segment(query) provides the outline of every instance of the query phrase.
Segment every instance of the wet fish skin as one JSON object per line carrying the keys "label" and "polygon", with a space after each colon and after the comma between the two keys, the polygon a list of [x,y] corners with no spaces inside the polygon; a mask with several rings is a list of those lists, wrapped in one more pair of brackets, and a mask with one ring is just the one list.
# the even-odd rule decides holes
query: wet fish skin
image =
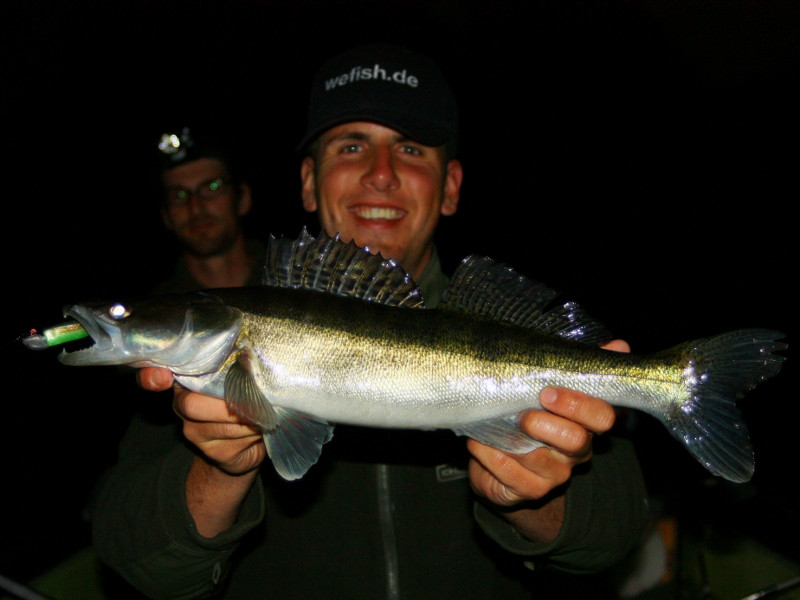
{"label": "wet fish skin", "polygon": [[[526,453],[542,445],[521,431],[515,422],[520,412],[538,407],[538,391],[555,384],[585,392],[619,406],[641,410],[659,419],[709,471],[734,481],[748,481],[753,473],[753,455],[745,425],[735,404],[737,395],[778,372],[784,359],[778,352],[786,348],[780,332],[758,329],[731,332],[648,355],[613,353],[596,347],[598,329],[572,304],[534,310],[509,308],[509,301],[518,302],[517,291],[498,299],[510,285],[522,285],[508,269],[483,260],[460,266],[442,309],[416,309],[414,284],[375,282],[397,267],[356,251],[346,260],[336,253],[346,252],[341,242],[311,239],[315,251],[305,255],[272,245],[272,268],[294,282],[298,262],[315,282],[331,277],[324,285],[306,283],[204,291],[176,296],[157,296],[121,303],[76,304],[64,314],[80,323],[95,342],[93,348],[59,355],[62,363],[70,365],[124,364],[167,367],[186,388],[222,398],[241,416],[262,428],[270,457],[284,479],[299,479],[315,462],[337,423],[393,428],[448,429],[510,452]],[[331,287],[351,286],[349,270],[368,283],[369,292],[344,297],[330,292]],[[501,283],[486,301],[486,281]],[[531,302],[542,304],[549,294]]]}

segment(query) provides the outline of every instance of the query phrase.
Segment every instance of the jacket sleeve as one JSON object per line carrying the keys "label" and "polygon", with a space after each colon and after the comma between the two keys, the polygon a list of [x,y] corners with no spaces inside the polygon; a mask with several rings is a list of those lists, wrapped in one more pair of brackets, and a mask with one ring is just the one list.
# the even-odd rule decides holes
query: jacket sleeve
{"label": "jacket sleeve", "polygon": [[99,558],[147,596],[154,598],[185,599],[210,597],[218,590],[227,572],[231,557],[243,536],[263,520],[264,512],[263,488],[259,476],[254,483],[241,508],[237,522],[231,529],[211,539],[198,535],[185,501],[185,482],[195,453],[179,439],[175,425],[152,425],[139,417],[135,417],[120,446],[120,459],[99,485],[91,513],[93,542]]}
{"label": "jacket sleeve", "polygon": [[558,537],[550,543],[532,542],[521,535],[505,520],[481,503],[475,504],[475,517],[481,528],[502,547],[508,551],[526,558],[536,564],[543,563],[555,570],[572,573],[592,573],[611,567],[627,555],[641,540],[649,515],[645,485],[634,449],[630,441],[609,435],[602,438],[606,448],[597,448],[591,461],[575,471],[566,490],[565,519]]}

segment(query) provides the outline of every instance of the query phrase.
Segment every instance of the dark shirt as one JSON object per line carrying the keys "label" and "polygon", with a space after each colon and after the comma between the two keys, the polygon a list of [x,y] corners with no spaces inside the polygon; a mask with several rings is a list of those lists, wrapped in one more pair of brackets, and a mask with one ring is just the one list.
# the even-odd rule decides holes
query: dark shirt
{"label": "dark shirt", "polygon": [[[151,292],[159,294],[168,293],[182,293],[202,289],[202,285],[194,279],[182,260],[177,260],[174,271],[170,277],[156,286]],[[246,240],[246,249],[248,254],[257,258],[257,264],[263,263],[266,256],[266,246],[260,241],[253,239]],[[253,268],[248,279],[246,286],[256,286],[261,284],[262,273],[260,268]]]}

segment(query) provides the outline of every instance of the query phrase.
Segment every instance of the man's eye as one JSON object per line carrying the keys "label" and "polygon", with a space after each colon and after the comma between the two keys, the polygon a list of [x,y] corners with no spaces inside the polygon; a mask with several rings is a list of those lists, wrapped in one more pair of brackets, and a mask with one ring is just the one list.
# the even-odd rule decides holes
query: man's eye
{"label": "man's eye", "polygon": [[416,155],[421,155],[421,152],[419,148],[415,146],[409,145],[403,145],[401,149],[402,152],[407,154]]}
{"label": "man's eye", "polygon": [[176,198],[179,200],[184,200],[188,197],[188,193],[185,189],[174,190],[175,199]]}
{"label": "man's eye", "polygon": [[212,182],[208,184],[208,189],[213,192],[219,190],[221,186],[221,182],[217,181]]}
{"label": "man's eye", "polygon": [[343,152],[341,153],[352,153],[360,151],[361,147],[361,145],[357,144],[349,144],[347,145],[342,147],[341,151]]}

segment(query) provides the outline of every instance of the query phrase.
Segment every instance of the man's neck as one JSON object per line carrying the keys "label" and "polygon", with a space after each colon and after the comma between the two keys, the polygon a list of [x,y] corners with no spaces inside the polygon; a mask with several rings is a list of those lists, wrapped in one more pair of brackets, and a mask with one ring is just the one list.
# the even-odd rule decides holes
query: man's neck
{"label": "man's neck", "polygon": [[198,256],[184,253],[183,259],[185,266],[193,278],[204,288],[233,287],[241,287],[247,285],[254,265],[254,258],[248,253],[244,236],[238,236],[229,249],[222,253],[211,256]]}

